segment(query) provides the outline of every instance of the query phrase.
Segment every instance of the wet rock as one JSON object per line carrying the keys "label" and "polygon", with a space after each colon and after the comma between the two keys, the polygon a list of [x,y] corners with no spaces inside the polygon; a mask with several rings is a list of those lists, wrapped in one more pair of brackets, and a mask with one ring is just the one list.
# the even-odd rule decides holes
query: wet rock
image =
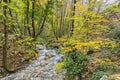
{"label": "wet rock", "polygon": [[44,59],[47,60],[50,58],[46,56]]}
{"label": "wet rock", "polygon": [[39,50],[37,51],[45,49],[45,46],[41,45],[36,45],[36,50]]}
{"label": "wet rock", "polygon": [[47,52],[46,55],[46,57],[51,58],[55,56],[51,53],[51,52]]}
{"label": "wet rock", "polygon": [[109,80],[107,75],[105,75],[99,80]]}
{"label": "wet rock", "polygon": [[25,77],[26,74],[24,73],[19,73],[17,76],[18,80],[20,77],[20,79]]}
{"label": "wet rock", "polygon": [[43,78],[37,77],[35,78],[31,78],[27,80],[45,80]]}
{"label": "wet rock", "polygon": [[120,80],[120,74],[115,74],[113,75],[109,75],[109,77],[105,75],[99,80]]}
{"label": "wet rock", "polygon": [[49,63],[46,61],[41,61],[40,66],[43,67]]}
{"label": "wet rock", "polygon": [[55,43],[51,45],[53,46],[51,47],[58,49],[59,49],[62,44],[60,43]]}
{"label": "wet rock", "polygon": [[42,56],[37,58],[39,62],[40,61],[43,60],[47,57],[46,56]]}

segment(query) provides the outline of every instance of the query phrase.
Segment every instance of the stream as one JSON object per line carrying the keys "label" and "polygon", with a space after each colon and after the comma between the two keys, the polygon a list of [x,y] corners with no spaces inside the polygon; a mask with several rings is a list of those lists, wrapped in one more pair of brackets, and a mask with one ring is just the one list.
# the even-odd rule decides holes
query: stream
{"label": "stream", "polygon": [[3,78],[0,80],[63,80],[63,77],[65,76],[63,76],[65,72],[65,70],[61,70],[59,71],[54,69],[54,65],[61,59],[62,55],[56,53],[55,50],[50,50],[50,49],[48,50],[45,48],[41,50],[38,50],[39,54],[39,57],[34,61],[32,61],[34,62],[30,64],[23,70],[22,70],[10,75]]}

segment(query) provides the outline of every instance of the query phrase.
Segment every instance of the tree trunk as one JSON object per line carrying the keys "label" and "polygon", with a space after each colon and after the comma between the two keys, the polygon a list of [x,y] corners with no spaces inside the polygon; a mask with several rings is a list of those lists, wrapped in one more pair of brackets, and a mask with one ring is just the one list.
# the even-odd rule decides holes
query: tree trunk
{"label": "tree trunk", "polygon": [[[17,35],[17,32],[14,24],[11,24],[11,29],[12,29],[11,33],[12,31],[15,32]],[[12,19],[14,19],[14,15],[13,17],[12,12],[10,8],[8,8],[9,10],[9,14]],[[11,3],[11,0],[9,0],[9,3]]]}
{"label": "tree trunk", "polygon": [[[29,25],[29,0],[27,0],[27,10],[26,14],[27,22],[27,26],[26,26],[28,30],[29,36],[31,36],[31,33]],[[34,21],[33,23],[33,28],[34,26]],[[33,13],[33,15],[34,15],[34,14]],[[26,30],[26,32],[27,32],[27,31]]]}
{"label": "tree trunk", "polygon": [[35,27],[34,16],[35,4],[35,0],[33,0],[32,3],[32,31],[33,29],[32,37],[35,37]]}
{"label": "tree trunk", "polygon": [[[7,38],[8,34],[7,29],[8,28],[6,18],[7,20],[7,5],[4,5],[3,8],[3,13],[5,17],[4,20],[3,25],[4,23],[4,36],[3,49],[3,63],[2,64],[4,69],[6,70],[7,56]],[[3,2],[7,4],[7,0],[3,0]]]}
{"label": "tree trunk", "polygon": [[73,34],[75,25],[74,27],[74,20],[75,12],[76,6],[75,8],[76,0],[73,0],[73,4],[74,2],[73,7],[73,13],[72,17],[73,15],[72,25],[71,29],[72,27],[71,32],[71,37]]}
{"label": "tree trunk", "polygon": [[[3,49],[3,60],[2,65],[5,71],[11,73],[15,72],[16,71],[12,71],[7,68],[7,50],[8,36],[8,31],[7,18],[7,8],[8,10],[7,5],[4,5],[3,8],[3,13],[5,17],[4,18],[3,24],[4,26],[4,36]],[[7,0],[3,0],[3,2],[7,4],[8,3]]]}
{"label": "tree trunk", "polygon": [[46,19],[47,19],[48,11],[48,10],[50,7],[49,6],[52,2],[52,0],[49,0],[46,6],[45,12],[42,24],[41,25],[39,32],[36,34],[35,39],[42,33]]}

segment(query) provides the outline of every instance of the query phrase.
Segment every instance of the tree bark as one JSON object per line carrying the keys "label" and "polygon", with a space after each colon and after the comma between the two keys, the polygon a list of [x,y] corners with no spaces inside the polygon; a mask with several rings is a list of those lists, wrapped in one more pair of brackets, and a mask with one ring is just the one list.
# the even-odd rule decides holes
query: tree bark
{"label": "tree bark", "polygon": [[35,27],[34,16],[35,4],[35,0],[33,0],[32,3],[32,31],[33,29],[32,37],[35,37]]}
{"label": "tree bark", "polygon": [[71,35],[72,37],[74,30],[74,26],[75,28],[74,24],[75,20],[74,22],[75,11],[76,7],[75,8],[76,0],[73,0],[74,5],[73,6],[73,15],[72,13],[73,18],[72,22],[72,26],[71,29],[72,27],[71,31]]}
{"label": "tree bark", "polygon": [[[7,38],[8,34],[7,27],[8,29],[6,18],[7,20],[7,5],[4,5],[3,8],[3,13],[5,17],[4,18],[4,23],[3,21],[4,27],[4,36],[3,49],[3,63],[2,64],[4,69],[6,70],[7,56]],[[7,4],[7,0],[3,0],[3,2]]]}
{"label": "tree bark", "polygon": [[[29,36],[31,36],[31,33],[29,25],[29,0],[27,0],[27,10],[26,14],[27,22],[27,26],[26,26],[28,30]],[[34,28],[34,24],[33,22],[33,26]],[[33,13],[33,15],[34,15],[34,14]],[[26,30],[26,32],[27,32],[27,31]]]}

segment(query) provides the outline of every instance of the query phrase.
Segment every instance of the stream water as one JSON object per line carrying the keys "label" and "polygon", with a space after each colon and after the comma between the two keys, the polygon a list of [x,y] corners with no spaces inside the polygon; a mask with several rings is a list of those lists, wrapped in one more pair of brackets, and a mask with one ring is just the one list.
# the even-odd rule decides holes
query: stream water
{"label": "stream water", "polygon": [[3,78],[0,80],[63,80],[64,75],[63,77],[63,75],[65,71],[66,70],[57,71],[53,68],[56,63],[61,59],[62,55],[58,54],[53,50],[48,50],[44,48],[43,50],[39,50],[39,57],[32,63],[23,70],[22,70],[10,75]]}

